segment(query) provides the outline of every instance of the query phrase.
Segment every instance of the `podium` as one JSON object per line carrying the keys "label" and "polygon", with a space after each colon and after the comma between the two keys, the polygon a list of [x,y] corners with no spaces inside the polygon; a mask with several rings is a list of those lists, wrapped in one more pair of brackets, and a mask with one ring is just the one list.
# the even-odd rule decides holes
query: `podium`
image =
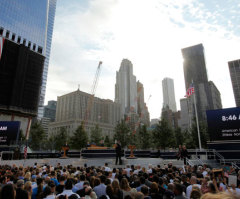
{"label": "podium", "polygon": [[131,152],[129,157],[126,158],[129,159],[136,159],[136,158],[133,153],[133,150],[137,148],[136,147],[135,145],[129,145],[128,148],[129,148]]}
{"label": "podium", "polygon": [[63,146],[62,149],[64,152],[63,156],[60,158],[68,158],[66,154],[66,153],[69,149],[69,146]]}

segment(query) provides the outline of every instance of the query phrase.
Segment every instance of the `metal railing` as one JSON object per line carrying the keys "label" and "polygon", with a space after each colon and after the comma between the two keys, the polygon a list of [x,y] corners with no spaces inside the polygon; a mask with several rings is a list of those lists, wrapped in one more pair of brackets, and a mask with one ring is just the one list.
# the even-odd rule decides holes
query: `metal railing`
{"label": "metal railing", "polygon": [[188,165],[193,166],[194,166],[194,164],[190,159],[186,158],[186,161]]}
{"label": "metal railing", "polygon": [[215,150],[213,150],[213,152],[219,159],[221,165],[226,163],[225,160],[225,158],[219,153]]}
{"label": "metal railing", "polygon": [[234,162],[231,162],[231,164],[234,169],[238,169],[239,171],[240,167]]}

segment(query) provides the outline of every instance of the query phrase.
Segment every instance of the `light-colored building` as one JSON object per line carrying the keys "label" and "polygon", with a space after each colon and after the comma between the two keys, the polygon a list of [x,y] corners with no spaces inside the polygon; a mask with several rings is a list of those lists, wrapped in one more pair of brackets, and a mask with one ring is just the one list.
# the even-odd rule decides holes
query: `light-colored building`
{"label": "light-colored building", "polygon": [[[83,92],[78,89],[78,90],[68,94],[58,97],[57,102],[56,117],[55,122],[49,124],[49,136],[51,133],[55,133],[60,130],[61,127],[65,127],[70,136],[84,120],[85,122],[85,129],[88,133],[90,135],[91,128],[95,127],[97,123],[102,130],[103,136],[107,136],[112,137],[114,133],[114,129],[121,116],[120,113],[120,104],[116,103],[111,100],[107,99],[102,99],[95,97],[87,93]],[[89,103],[92,99],[92,104],[90,107]],[[86,111],[89,113],[86,119]]]}
{"label": "light-colored building", "polygon": [[119,104],[121,104],[121,116],[123,119],[125,114],[126,116],[128,113],[133,111],[133,112],[137,113],[137,89],[136,76],[133,75],[133,66],[131,62],[127,59],[123,59],[121,63],[120,69],[116,73],[115,95],[115,102]]}
{"label": "light-colored building", "polygon": [[235,101],[237,107],[240,107],[240,58],[239,60],[229,61],[228,63],[230,74],[233,90]]}
{"label": "light-colored building", "polygon": [[149,113],[148,108],[144,100],[144,89],[143,84],[139,81],[137,81],[137,97],[138,109],[138,113],[141,124],[142,123],[148,126],[150,126],[150,117]]}
{"label": "light-colored building", "polygon": [[167,107],[174,112],[177,112],[176,102],[175,100],[175,96],[174,83],[173,79],[169,78],[168,79],[167,77],[162,80],[163,97],[163,108],[167,108]]}
{"label": "light-colored building", "polygon": [[180,116],[180,120],[179,118],[178,123],[179,127],[183,130],[187,130],[189,129],[191,125],[192,115],[192,105],[189,103],[191,103],[189,99],[187,98],[183,98],[181,99],[180,100],[180,109],[181,107]]}

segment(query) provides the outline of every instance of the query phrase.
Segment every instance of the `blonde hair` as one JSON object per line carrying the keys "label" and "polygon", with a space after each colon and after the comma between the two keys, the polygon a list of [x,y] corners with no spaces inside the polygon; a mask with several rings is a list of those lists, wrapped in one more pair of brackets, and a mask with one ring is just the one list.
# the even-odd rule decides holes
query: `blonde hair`
{"label": "blonde hair", "polygon": [[26,192],[31,192],[32,190],[32,185],[31,181],[27,181],[24,186],[24,190],[28,191]]}
{"label": "blonde hair", "polygon": [[201,199],[237,199],[238,197],[238,196],[231,193],[224,192],[220,192],[215,194],[209,193],[207,193],[202,196]]}

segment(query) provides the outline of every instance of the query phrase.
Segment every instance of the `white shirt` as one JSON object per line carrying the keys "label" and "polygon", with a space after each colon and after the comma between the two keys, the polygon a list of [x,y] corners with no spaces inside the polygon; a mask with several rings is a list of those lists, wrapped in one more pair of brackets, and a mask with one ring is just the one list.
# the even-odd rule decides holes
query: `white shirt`
{"label": "white shirt", "polygon": [[55,199],[56,198],[55,194],[51,194],[53,195],[49,195],[43,199]]}
{"label": "white shirt", "polygon": [[192,186],[198,186],[199,188],[200,189],[201,189],[201,185],[197,184],[193,184],[195,185],[189,185],[186,190],[186,197],[189,199],[190,199],[190,197],[192,190]]}
{"label": "white shirt", "polygon": [[131,168],[126,168],[125,171],[127,172],[127,176],[130,177],[130,174]]}
{"label": "white shirt", "polygon": [[207,171],[203,171],[202,174],[204,177],[209,173]]}
{"label": "white shirt", "polygon": [[76,194],[78,197],[79,198],[81,197],[77,194],[73,192],[71,191],[73,190],[64,190],[62,193],[57,195],[58,198],[60,195],[67,195],[68,197],[72,195],[72,194]]}
{"label": "white shirt", "polygon": [[110,172],[112,170],[108,167],[105,167],[105,171]]}

